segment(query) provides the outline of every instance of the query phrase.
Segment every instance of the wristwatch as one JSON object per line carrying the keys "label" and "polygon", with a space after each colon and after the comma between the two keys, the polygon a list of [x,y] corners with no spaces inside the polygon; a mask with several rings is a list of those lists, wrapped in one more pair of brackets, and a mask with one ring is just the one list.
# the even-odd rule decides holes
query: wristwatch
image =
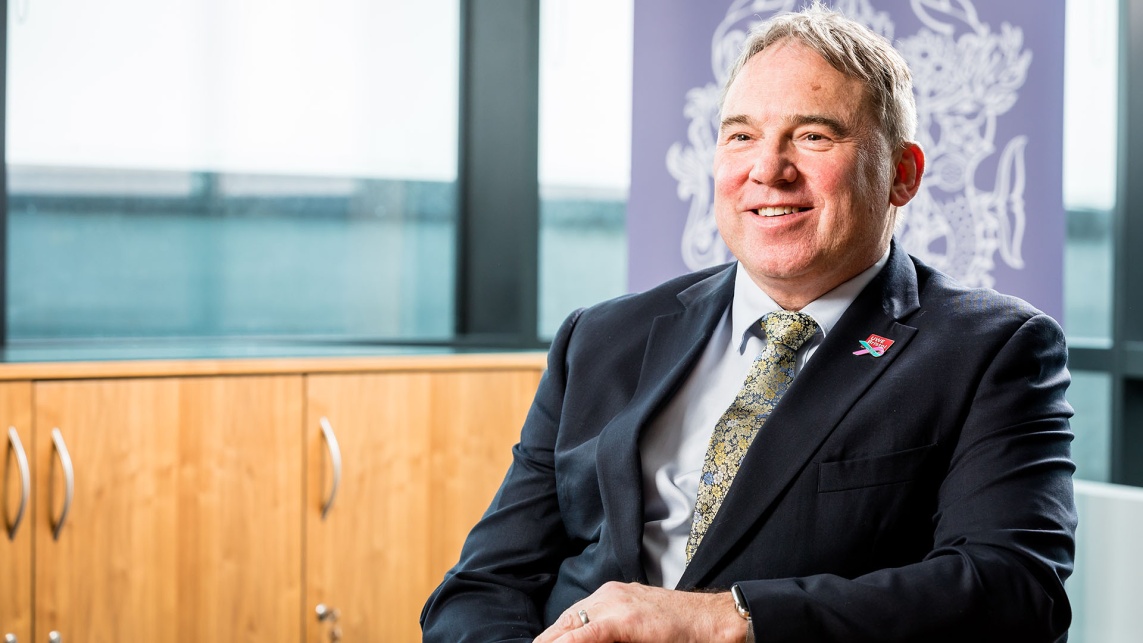
{"label": "wristwatch", "polygon": [[746,643],[755,643],[753,624],[749,608],[741,589],[737,584],[733,584],[730,591],[735,604],[736,611],[740,617],[747,621],[747,630]]}

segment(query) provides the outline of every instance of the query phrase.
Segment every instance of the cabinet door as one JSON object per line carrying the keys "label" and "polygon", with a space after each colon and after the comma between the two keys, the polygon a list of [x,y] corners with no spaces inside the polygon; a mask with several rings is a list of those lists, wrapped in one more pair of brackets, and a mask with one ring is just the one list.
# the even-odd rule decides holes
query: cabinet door
{"label": "cabinet door", "polygon": [[[302,436],[298,422],[302,415],[302,380],[301,376],[121,380],[36,383],[35,388],[36,513],[35,640],[48,640],[48,631],[59,631],[63,641],[108,642],[131,641],[299,641],[301,635],[298,608],[300,601]],[[74,494],[67,517],[56,535],[68,473],[73,474]],[[71,470],[63,465],[57,439],[71,458]]]}
{"label": "cabinet door", "polygon": [[519,441],[521,427],[535,394],[541,373],[539,369],[505,371],[462,371],[434,374],[432,408],[432,509],[430,567],[430,591],[442,580],[445,572],[458,561],[462,545],[469,531],[487,509],[512,461],[511,447]]}
{"label": "cabinet door", "polygon": [[[425,600],[457,558],[465,535],[487,507],[511,460],[510,448],[518,439],[520,426],[538,383],[539,369],[310,376],[308,380],[307,439],[307,642],[328,641],[333,627],[340,628],[343,640],[364,642],[419,641],[418,617]],[[325,417],[341,450],[341,480],[332,507],[322,516],[332,485],[331,454],[320,424]],[[318,621],[314,609],[320,604],[338,611],[337,623]]]}
{"label": "cabinet door", "polygon": [[[417,619],[428,582],[429,478],[429,413],[431,382],[429,374],[316,375],[307,377],[307,444],[306,547],[307,581],[306,596],[307,642],[329,641],[333,628],[340,628],[344,641],[417,641],[420,637]],[[334,475],[331,452],[333,442],[340,446],[340,483],[323,518],[323,509],[331,500]],[[337,610],[337,618],[319,622],[314,608],[321,604]],[[327,439],[322,429],[323,417],[334,434],[333,441]]]}
{"label": "cabinet door", "polygon": [[[0,492],[3,496],[0,542],[0,640],[11,634],[18,642],[31,641],[32,578],[31,483],[25,485],[23,471],[25,465],[30,476],[32,461],[31,384],[27,382],[0,383],[0,439],[4,455],[0,463]],[[23,514],[17,522],[22,503],[24,507]]]}

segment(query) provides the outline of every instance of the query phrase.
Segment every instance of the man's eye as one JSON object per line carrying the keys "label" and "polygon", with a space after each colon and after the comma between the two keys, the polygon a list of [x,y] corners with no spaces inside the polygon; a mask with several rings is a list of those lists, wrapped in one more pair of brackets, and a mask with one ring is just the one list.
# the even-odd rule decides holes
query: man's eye
{"label": "man's eye", "polygon": [[826,140],[823,135],[815,133],[807,133],[804,138],[808,141],[815,142]]}
{"label": "man's eye", "polygon": [[751,138],[747,135],[742,133],[736,133],[731,136],[731,140],[739,142],[747,141]]}

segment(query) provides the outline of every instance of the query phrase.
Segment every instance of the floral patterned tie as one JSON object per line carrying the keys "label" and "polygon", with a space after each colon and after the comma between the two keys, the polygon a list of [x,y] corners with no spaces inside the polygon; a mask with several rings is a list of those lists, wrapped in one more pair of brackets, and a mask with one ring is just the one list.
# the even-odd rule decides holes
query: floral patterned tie
{"label": "floral patterned tie", "polygon": [[686,550],[686,559],[689,563],[718,511],[752,441],[793,380],[797,350],[816,333],[818,326],[812,318],[802,313],[780,310],[763,316],[760,323],[765,333],[765,346],[753,363],[743,385],[734,400],[716,424],[706,454],[699,484],[694,515]]}

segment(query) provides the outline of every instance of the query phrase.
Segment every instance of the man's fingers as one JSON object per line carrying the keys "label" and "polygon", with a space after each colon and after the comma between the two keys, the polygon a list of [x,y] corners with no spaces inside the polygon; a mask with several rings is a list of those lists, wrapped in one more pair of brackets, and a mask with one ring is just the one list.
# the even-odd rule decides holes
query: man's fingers
{"label": "man's fingers", "polygon": [[616,639],[613,634],[607,628],[606,624],[599,623],[592,621],[585,625],[580,624],[578,627],[564,633],[556,639],[554,643],[613,643]]}
{"label": "man's fingers", "polygon": [[629,628],[625,623],[642,604],[647,589],[642,585],[608,582],[591,595],[572,605],[546,630],[532,643],[613,643],[618,639],[627,640],[624,634]]}
{"label": "man's fingers", "polygon": [[550,643],[556,641],[563,635],[573,631],[583,626],[582,620],[578,614],[581,608],[576,605],[574,605],[551,625],[548,629],[543,632],[535,639],[533,643]]}

